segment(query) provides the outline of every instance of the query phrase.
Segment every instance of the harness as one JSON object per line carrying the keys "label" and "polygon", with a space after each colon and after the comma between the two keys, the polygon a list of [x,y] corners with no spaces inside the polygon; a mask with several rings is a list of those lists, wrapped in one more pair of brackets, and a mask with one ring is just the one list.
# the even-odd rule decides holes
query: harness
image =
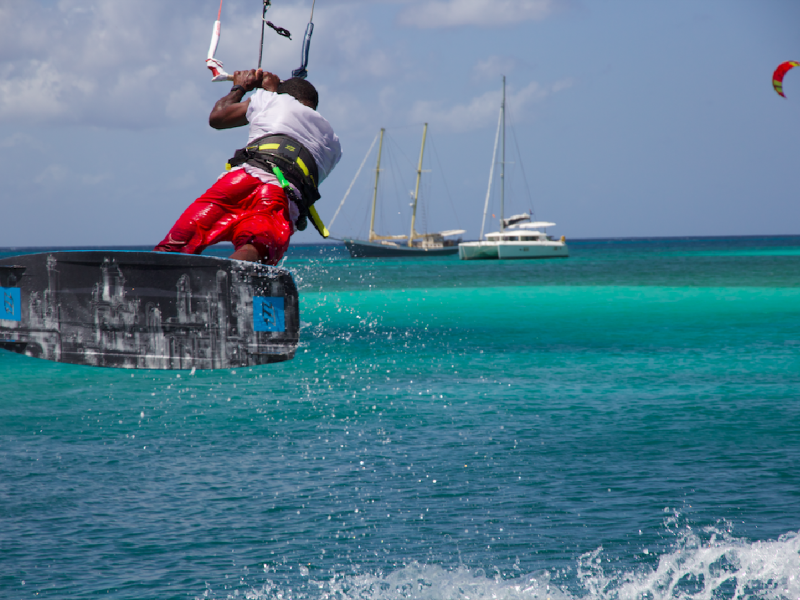
{"label": "harness", "polygon": [[[296,223],[297,230],[305,230],[310,216],[313,226],[326,239],[329,234],[313,205],[321,197],[318,190],[318,171],[316,162],[310,152],[301,144],[290,136],[270,134],[257,139],[235,153],[226,165],[226,170],[246,163],[266,171],[274,173],[288,197],[294,201],[301,213]],[[292,189],[290,184],[300,191],[301,196],[299,199]]]}

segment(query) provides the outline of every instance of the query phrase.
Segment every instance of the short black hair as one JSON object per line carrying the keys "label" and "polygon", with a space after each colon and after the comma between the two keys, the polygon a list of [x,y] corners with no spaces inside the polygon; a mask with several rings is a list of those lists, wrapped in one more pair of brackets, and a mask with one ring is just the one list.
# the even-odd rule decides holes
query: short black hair
{"label": "short black hair", "polygon": [[287,94],[292,96],[302,102],[309,102],[316,111],[319,100],[318,92],[312,84],[304,79],[296,77],[280,82],[277,89],[277,94]]}

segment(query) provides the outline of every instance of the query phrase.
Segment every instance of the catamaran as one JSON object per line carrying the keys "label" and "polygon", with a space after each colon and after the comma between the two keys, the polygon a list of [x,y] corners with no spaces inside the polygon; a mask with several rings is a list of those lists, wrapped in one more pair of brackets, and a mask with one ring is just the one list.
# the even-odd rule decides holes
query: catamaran
{"label": "catamaran", "polygon": [[[570,256],[564,235],[558,241],[540,230],[555,226],[555,223],[540,221],[533,222],[529,213],[518,214],[507,218],[503,218],[504,202],[505,164],[505,107],[506,101],[505,78],[503,76],[503,88],[500,114],[496,136],[483,217],[479,241],[458,243],[459,258],[464,260],[485,259],[519,259],[564,258]],[[500,200],[500,230],[483,235],[497,155],[498,143],[502,130],[502,144]]]}

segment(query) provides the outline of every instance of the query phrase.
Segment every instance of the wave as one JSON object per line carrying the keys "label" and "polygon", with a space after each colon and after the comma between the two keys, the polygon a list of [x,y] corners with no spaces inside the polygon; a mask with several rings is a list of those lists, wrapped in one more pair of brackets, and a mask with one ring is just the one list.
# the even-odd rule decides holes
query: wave
{"label": "wave", "polygon": [[[629,568],[614,566],[616,560],[607,555],[602,547],[580,556],[573,568],[546,570],[514,577],[497,573],[492,577],[482,569],[463,566],[449,569],[442,566],[413,562],[392,572],[334,576],[326,580],[315,580],[302,565],[299,571],[305,582],[291,589],[269,580],[259,587],[220,597],[254,600],[437,600],[741,600],[749,599],[792,600],[800,599],[800,532],[787,533],[776,540],[752,542],[736,538],[723,529],[709,527],[696,532],[687,526],[678,536],[673,546],[659,556],[653,556],[646,548],[640,552],[651,562]],[[201,598],[216,598],[214,591],[209,588]]]}
{"label": "wave", "polygon": [[667,552],[658,557],[655,567],[630,571],[605,570],[603,566],[602,548],[581,557],[578,567],[578,579],[586,597],[601,600],[627,600],[639,599],[654,600],[747,599],[751,598],[785,600],[800,598],[800,532],[787,533],[777,540],[751,542],[733,537],[728,532],[709,527],[698,534],[688,528],[680,534],[675,545]]}

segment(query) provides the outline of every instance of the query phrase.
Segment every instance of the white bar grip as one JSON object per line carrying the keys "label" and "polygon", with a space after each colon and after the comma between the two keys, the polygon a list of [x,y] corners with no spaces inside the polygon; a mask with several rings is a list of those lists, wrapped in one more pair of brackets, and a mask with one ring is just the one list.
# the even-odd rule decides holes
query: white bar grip
{"label": "white bar grip", "polygon": [[221,24],[218,19],[213,25],[211,41],[206,61],[206,65],[212,73],[212,82],[233,81],[233,76],[225,72],[223,66],[222,62],[214,58],[220,38]]}

